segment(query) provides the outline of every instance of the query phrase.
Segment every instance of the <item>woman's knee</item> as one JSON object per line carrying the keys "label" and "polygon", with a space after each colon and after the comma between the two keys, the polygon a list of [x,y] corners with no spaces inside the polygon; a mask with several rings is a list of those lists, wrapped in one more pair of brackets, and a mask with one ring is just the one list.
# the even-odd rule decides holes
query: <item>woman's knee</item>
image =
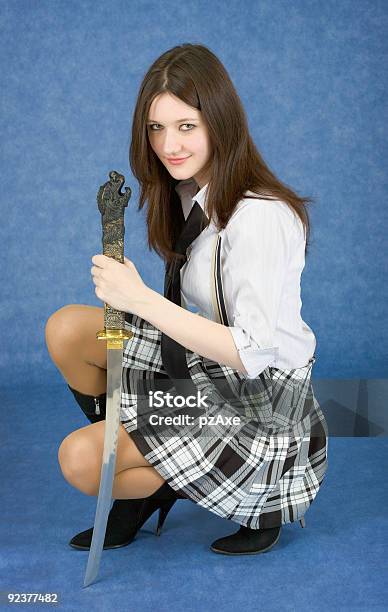
{"label": "woman's knee", "polygon": [[62,442],[58,450],[58,459],[61,469],[63,475],[68,482],[88,495],[96,495],[98,492],[101,469],[101,460],[97,457],[96,450],[91,438],[84,431],[88,426],[70,433]]}
{"label": "woman's knee", "polygon": [[75,357],[81,358],[104,365],[106,358],[106,348],[96,340],[96,332],[104,327],[104,309],[97,307],[79,304],[68,304],[56,311],[48,318],[45,328],[45,335],[47,347],[52,358],[57,363],[66,362],[69,358],[73,361]]}
{"label": "woman's knee", "polygon": [[45,336],[46,344],[51,356],[55,360],[60,359],[68,350],[70,345],[76,340],[78,331],[77,320],[77,312],[79,312],[79,306],[74,304],[64,306],[53,313],[48,319],[45,326]]}

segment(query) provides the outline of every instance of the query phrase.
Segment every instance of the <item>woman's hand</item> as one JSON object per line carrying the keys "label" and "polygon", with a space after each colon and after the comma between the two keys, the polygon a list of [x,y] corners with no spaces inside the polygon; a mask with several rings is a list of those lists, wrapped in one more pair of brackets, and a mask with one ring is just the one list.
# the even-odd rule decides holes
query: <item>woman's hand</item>
{"label": "woman's hand", "polygon": [[149,288],[143,282],[133,262],[124,257],[124,263],[119,262],[113,258],[101,254],[93,255],[91,272],[95,286],[95,292],[98,298],[113,308],[123,312],[130,312],[138,315],[142,305],[146,303]]}

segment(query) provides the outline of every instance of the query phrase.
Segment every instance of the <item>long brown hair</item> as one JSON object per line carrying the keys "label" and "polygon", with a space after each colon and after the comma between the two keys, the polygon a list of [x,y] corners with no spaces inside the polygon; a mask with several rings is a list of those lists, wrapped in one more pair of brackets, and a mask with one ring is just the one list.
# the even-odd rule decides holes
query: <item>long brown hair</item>
{"label": "long brown hair", "polygon": [[139,211],[147,201],[148,246],[156,251],[167,263],[176,255],[173,246],[182,226],[181,201],[175,190],[178,181],[171,176],[150,145],[147,132],[148,113],[155,96],[167,91],[199,111],[208,130],[211,153],[206,167],[200,170],[206,174],[209,170],[210,179],[206,194],[206,204],[209,214],[209,223],[214,209],[218,218],[218,230],[225,227],[236,206],[248,189],[265,200],[278,199],[288,204],[299,217],[303,224],[306,242],[305,256],[309,242],[310,224],[306,204],[313,202],[312,198],[299,196],[277,178],[269,168],[258,151],[249,133],[246,116],[240,99],[226,70],[218,58],[204,45],[186,43],[174,47],[162,54],[151,66],[143,78],[136,103],[132,123],[132,137],[129,154],[129,161],[132,172],[140,184]]}

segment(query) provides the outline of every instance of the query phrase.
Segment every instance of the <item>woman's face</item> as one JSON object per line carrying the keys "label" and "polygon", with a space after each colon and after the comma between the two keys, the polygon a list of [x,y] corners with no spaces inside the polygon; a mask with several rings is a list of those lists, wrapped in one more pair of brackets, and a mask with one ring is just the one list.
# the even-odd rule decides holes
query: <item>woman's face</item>
{"label": "woman's face", "polygon": [[[210,147],[207,128],[202,121],[200,111],[188,105],[172,94],[166,92],[157,96],[152,102],[147,123],[147,130],[151,147],[171,175],[178,180],[183,180],[193,177],[201,189],[210,180],[201,171],[209,159]],[[168,158],[187,158],[182,164],[173,164]]]}

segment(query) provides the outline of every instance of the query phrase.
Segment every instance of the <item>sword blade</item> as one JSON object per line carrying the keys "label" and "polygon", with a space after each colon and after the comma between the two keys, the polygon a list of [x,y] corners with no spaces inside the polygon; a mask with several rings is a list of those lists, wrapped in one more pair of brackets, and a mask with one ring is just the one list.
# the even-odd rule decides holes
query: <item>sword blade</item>
{"label": "sword blade", "polygon": [[105,538],[107,522],[112,499],[112,490],[115,471],[118,435],[120,420],[120,412],[122,385],[122,374],[123,340],[114,348],[107,348],[107,381],[106,412],[104,442],[101,476],[94,525],[92,539],[84,581],[84,587],[90,585],[97,576]]}

